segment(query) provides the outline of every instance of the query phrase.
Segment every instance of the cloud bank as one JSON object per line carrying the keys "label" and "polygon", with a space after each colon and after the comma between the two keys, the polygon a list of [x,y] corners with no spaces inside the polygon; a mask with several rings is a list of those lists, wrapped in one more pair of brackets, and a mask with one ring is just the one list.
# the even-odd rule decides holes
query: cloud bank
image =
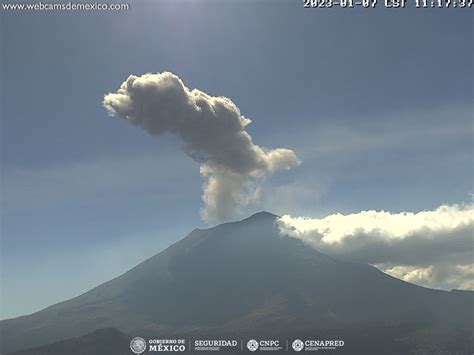
{"label": "cloud bank", "polygon": [[347,215],[335,214],[319,219],[314,218],[283,216],[277,220],[281,233],[292,237],[299,238],[321,252],[360,262],[371,264],[392,275],[407,281],[431,287],[448,289],[453,288],[474,289],[474,269],[473,258],[474,204],[466,205],[444,205],[430,211],[393,213],[381,211],[365,211]]}
{"label": "cloud bank", "polygon": [[190,157],[201,164],[200,173],[205,179],[202,198],[205,205],[201,211],[203,219],[210,223],[222,222],[237,217],[240,208],[258,199],[261,182],[268,176],[281,169],[288,169],[301,163],[292,150],[281,148],[270,150],[254,144],[251,136],[244,130],[252,121],[243,116],[238,107],[228,98],[211,96],[200,90],[187,88],[179,77],[169,72],[137,76],[131,75],[121,85],[117,92],[106,94],[103,103],[110,114],[124,119],[157,137],[166,132],[177,135],[183,141],[183,150]]}

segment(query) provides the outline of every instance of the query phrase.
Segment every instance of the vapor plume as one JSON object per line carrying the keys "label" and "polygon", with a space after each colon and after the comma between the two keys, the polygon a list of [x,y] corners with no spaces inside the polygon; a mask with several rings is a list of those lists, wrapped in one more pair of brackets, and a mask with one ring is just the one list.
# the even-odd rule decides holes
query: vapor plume
{"label": "vapor plume", "polygon": [[242,207],[258,199],[261,184],[267,176],[281,169],[289,169],[301,163],[292,150],[281,148],[270,150],[254,144],[251,136],[244,130],[252,121],[243,116],[237,106],[228,98],[221,96],[215,97],[197,89],[190,90],[179,77],[169,72],[138,76],[131,75],[121,85],[117,92],[106,94],[103,102],[104,106],[112,116],[120,117],[152,134],[157,137],[168,131],[182,139],[184,152],[195,161],[201,164],[200,172],[205,180],[202,197],[204,205],[201,211],[202,217],[209,223],[223,222],[235,218]]}

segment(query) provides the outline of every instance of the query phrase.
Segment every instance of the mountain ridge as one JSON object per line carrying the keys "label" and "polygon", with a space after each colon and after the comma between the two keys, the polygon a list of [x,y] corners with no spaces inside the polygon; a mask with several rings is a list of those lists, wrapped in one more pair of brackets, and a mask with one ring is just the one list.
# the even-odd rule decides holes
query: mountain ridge
{"label": "mountain ridge", "polygon": [[472,327],[472,316],[465,311],[473,302],[473,292],[452,292],[425,288],[388,276],[372,266],[345,261],[319,252],[304,244],[301,240],[281,235],[274,221],[277,216],[267,212],[260,212],[240,221],[226,223],[206,229],[195,229],[184,238],[132,268],[127,272],[76,297],[53,305],[33,314],[0,322],[2,338],[2,351],[14,351],[82,336],[102,328],[115,328],[126,334],[162,335],[231,334],[262,333],[271,328],[274,334],[282,334],[290,330],[303,333],[315,329],[341,329],[355,326],[368,327],[377,324],[392,326],[399,324],[442,323],[448,326]]}

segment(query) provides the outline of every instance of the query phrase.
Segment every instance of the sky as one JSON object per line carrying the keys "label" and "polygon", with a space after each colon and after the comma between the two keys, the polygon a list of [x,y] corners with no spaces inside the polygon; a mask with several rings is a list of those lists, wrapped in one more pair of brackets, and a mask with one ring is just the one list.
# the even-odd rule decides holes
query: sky
{"label": "sky", "polygon": [[253,121],[244,128],[257,147],[290,149],[301,163],[270,173],[266,166],[255,199],[233,211],[232,218],[242,218],[261,210],[289,216],[306,216],[318,220],[337,213],[347,215],[369,210],[395,213],[435,211],[441,206],[472,204],[473,150],[473,17],[469,9],[304,9],[299,1],[241,0],[131,1],[131,10],[118,12],[0,12],[1,56],[1,176],[2,182],[1,245],[1,319],[32,313],[56,302],[68,299],[118,275],[180,239],[195,228],[204,228],[221,220],[203,217],[202,189],[208,183],[199,170],[206,163],[183,152],[184,135],[168,127],[159,138],[115,115],[103,103],[106,94],[115,94],[130,75],[171,72],[190,90],[199,89],[213,99],[222,96],[229,97],[242,115]]}

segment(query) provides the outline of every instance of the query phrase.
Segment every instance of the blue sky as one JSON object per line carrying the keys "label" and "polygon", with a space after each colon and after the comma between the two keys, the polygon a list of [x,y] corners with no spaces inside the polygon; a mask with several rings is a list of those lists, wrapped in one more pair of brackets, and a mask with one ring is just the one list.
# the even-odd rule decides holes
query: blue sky
{"label": "blue sky", "polygon": [[128,75],[169,70],[180,76],[188,87],[231,98],[253,122],[247,129],[257,144],[266,147],[289,147],[304,161],[299,167],[274,175],[265,184],[260,201],[244,210],[242,216],[264,209],[274,213],[319,216],[337,212],[346,213],[369,209],[399,211],[431,210],[444,203],[470,202],[472,191],[472,117],[473,37],[472,12],[467,9],[344,10],[340,9],[307,10],[297,1],[195,1],[133,1],[130,11],[107,13],[49,13],[45,12],[1,13],[2,185],[2,318],[22,315],[76,295],[118,274],[182,237],[195,228],[207,226],[200,218],[202,180],[198,165],[180,151],[180,141],[168,134],[158,140],[120,120],[110,118],[102,105],[103,95],[116,90]]}

